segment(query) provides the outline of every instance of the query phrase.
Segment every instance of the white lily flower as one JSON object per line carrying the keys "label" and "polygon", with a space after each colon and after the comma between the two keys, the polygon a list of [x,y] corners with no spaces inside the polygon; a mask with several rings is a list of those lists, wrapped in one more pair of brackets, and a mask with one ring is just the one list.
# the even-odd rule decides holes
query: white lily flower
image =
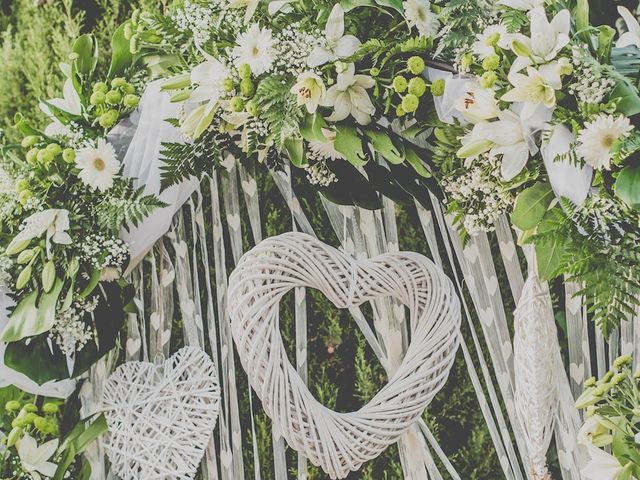
{"label": "white lily flower", "polygon": [[587,444],[586,447],[590,456],[590,459],[583,470],[581,472],[586,480],[616,480],[621,472],[623,471],[623,467],[614,456],[592,445]]}
{"label": "white lily flower", "polygon": [[40,102],[40,108],[52,122],[47,126],[44,133],[49,136],[63,136],[71,134],[69,128],[61,122],[51,110],[49,104],[71,115],[80,116],[82,112],[81,99],[74,87],[71,79],[67,79],[64,84],[63,89],[63,97],[50,99],[46,103]]}
{"label": "white lily flower", "polygon": [[344,35],[344,10],[339,3],[334,6],[326,23],[325,30],[326,43],[324,45],[315,47],[308,57],[307,62],[308,66],[312,68],[353,55],[361,43],[354,35]]}
{"label": "white lily flower", "polygon": [[307,71],[299,75],[297,79],[297,83],[292,87],[290,91],[297,96],[297,105],[300,106],[305,105],[307,111],[311,114],[315,113],[319,104],[323,98],[326,92],[324,84],[322,80],[318,75],[311,71]]}
{"label": "white lily flower", "polygon": [[334,113],[326,119],[335,122],[346,119],[350,114],[355,118],[357,122],[363,125],[369,124],[371,120],[371,115],[375,114],[375,107],[371,101],[366,89],[372,88],[375,84],[373,78],[367,75],[355,74],[355,64],[349,64],[345,71],[338,74],[336,84],[329,89],[322,104],[326,106],[334,107]]}
{"label": "white lily flower", "polygon": [[22,468],[35,480],[40,480],[44,477],[52,477],[56,474],[57,465],[49,460],[55,453],[59,444],[59,440],[55,439],[38,446],[36,440],[27,433],[17,442],[17,449]]}
{"label": "white lily flower", "polygon": [[499,0],[496,4],[507,6],[519,10],[528,11],[540,6],[544,5],[544,0]]}
{"label": "white lily flower", "polygon": [[291,10],[290,4],[295,0],[274,0],[269,2],[268,7],[268,14],[272,16],[281,11],[285,13]]}
{"label": "white lily flower", "polygon": [[616,47],[621,48],[634,45],[640,49],[640,25],[636,17],[626,8],[618,5],[618,11],[626,24],[627,32],[623,33],[617,41],[616,43]]}
{"label": "white lily flower", "polygon": [[462,139],[463,146],[456,154],[461,158],[470,158],[488,152],[491,157],[498,155],[502,155],[501,172],[502,180],[509,181],[516,177],[522,170],[529,159],[530,151],[526,138],[525,127],[522,123],[520,116],[510,110],[500,112],[498,121],[477,123],[469,135]]}
{"label": "white lily flower", "polygon": [[525,67],[534,64],[543,64],[552,61],[558,54],[569,42],[570,23],[571,19],[569,10],[565,9],[557,13],[551,21],[548,21],[544,7],[537,7],[529,13],[531,25],[531,37],[520,34],[515,34],[512,40],[517,41],[524,45],[530,52],[530,56],[521,56],[517,58],[512,66],[511,71],[520,71]]}
{"label": "white lily flower", "polygon": [[72,244],[72,239],[66,232],[69,228],[69,211],[62,209],[47,209],[33,214],[24,220],[22,229],[13,239],[7,247],[8,252],[16,246],[30,240],[40,237],[46,232],[47,240],[60,244]]}
{"label": "white lily flower", "polygon": [[533,115],[539,106],[543,105],[549,108],[555,107],[556,103],[556,99],[555,90],[559,90],[562,86],[561,77],[561,65],[558,61],[541,66],[537,69],[531,67],[527,67],[527,75],[513,71],[507,76],[514,88],[501,97],[502,100],[510,102],[523,102],[524,104],[521,115],[525,119]]}
{"label": "white lily flower", "polygon": [[472,52],[482,59],[497,53],[491,42],[498,35],[497,43],[494,44],[505,50],[510,48],[513,34],[508,33],[506,26],[501,24],[489,25],[482,33],[476,35],[476,40],[472,46]]}
{"label": "white lily flower", "polygon": [[188,99],[193,102],[207,102],[205,113],[209,113],[217,104],[223,92],[225,80],[231,76],[228,67],[223,63],[205,52],[204,53],[206,60],[193,68],[190,75],[192,83],[197,85]]}
{"label": "white lily flower", "polygon": [[464,97],[459,99],[456,103],[455,108],[462,113],[465,120],[474,124],[481,121],[490,120],[498,117],[500,110],[494,91],[490,89],[484,88],[476,82],[468,82],[466,86],[466,91]]}
{"label": "white lily flower", "polygon": [[587,418],[577,435],[578,442],[582,445],[593,445],[597,447],[602,447],[611,444],[613,440],[613,436],[608,427],[603,421],[602,417],[597,414]]}

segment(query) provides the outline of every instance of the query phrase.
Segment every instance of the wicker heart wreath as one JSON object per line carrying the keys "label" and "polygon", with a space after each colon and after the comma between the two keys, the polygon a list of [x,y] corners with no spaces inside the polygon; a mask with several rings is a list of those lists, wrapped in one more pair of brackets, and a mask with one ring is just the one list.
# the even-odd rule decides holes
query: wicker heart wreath
{"label": "wicker heart wreath", "polygon": [[129,362],[118,367],[106,383],[103,399],[104,409],[110,433],[106,443],[106,449],[114,473],[124,480],[193,479],[216,422],[219,409],[220,393],[215,365],[204,351],[195,347],[184,347],[160,365],[144,362]]}
{"label": "wicker heart wreath", "polygon": [[[290,446],[319,466],[332,478],[343,478],[395,442],[419,417],[446,380],[459,344],[460,308],[452,283],[430,260],[416,253],[385,254],[366,261],[359,261],[305,234],[289,233],[265,240],[243,256],[230,278],[228,301],[233,335],[242,364],[267,413]],[[411,323],[411,342],[401,365],[389,382],[371,401],[356,412],[338,413],[323,406],[312,395],[288,360],[279,330],[279,301],[293,287],[309,287],[319,289],[339,308],[350,308],[380,297],[393,297],[409,308]]]}

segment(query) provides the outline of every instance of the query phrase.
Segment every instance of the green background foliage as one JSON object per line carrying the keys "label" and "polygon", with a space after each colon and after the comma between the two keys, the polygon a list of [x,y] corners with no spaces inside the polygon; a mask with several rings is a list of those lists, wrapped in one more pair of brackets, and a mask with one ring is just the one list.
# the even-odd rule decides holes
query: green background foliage
{"label": "green background foliage", "polygon": [[[18,138],[13,127],[13,115],[19,111],[34,125],[45,126],[46,120],[38,108],[38,99],[56,97],[61,93],[62,77],[58,64],[67,60],[73,39],[80,33],[92,32],[98,40],[101,51],[99,69],[106,71],[109,54],[109,39],[116,26],[136,8],[161,10],[165,5],[157,0],[52,0],[39,5],[32,0],[3,0],[0,4],[1,51],[0,70],[0,127],[9,142]],[[386,381],[384,373],[347,313],[338,310],[322,295],[312,291],[308,295],[309,323],[309,373],[311,390],[324,405],[342,412],[357,409],[374,395]],[[503,478],[462,357],[460,353],[454,366],[448,383],[425,413],[425,419],[462,478],[470,480]],[[266,236],[290,230],[291,218],[280,194],[269,176],[262,172],[258,181]],[[348,478],[379,479],[402,479],[397,449],[393,447]],[[398,208],[399,229],[402,233],[400,249],[427,253],[428,249],[414,209]],[[270,422],[253,396],[256,415],[257,442],[262,466],[262,479],[273,479]],[[337,242],[317,197],[300,182],[301,202],[320,238],[333,244]],[[253,465],[250,438],[250,421],[246,377],[239,371],[238,376],[243,428],[245,432],[243,443],[246,457],[247,478],[251,478]],[[286,345],[291,346],[295,343],[293,303],[290,299],[282,304],[281,317],[282,334]],[[317,469],[309,467],[310,479],[324,479],[328,477]],[[289,466],[296,465],[294,452],[288,449]],[[249,237],[245,228],[245,248],[251,247]],[[514,306],[506,304],[507,312]],[[295,479],[293,466],[290,477]],[[248,225],[246,217],[242,224]]]}

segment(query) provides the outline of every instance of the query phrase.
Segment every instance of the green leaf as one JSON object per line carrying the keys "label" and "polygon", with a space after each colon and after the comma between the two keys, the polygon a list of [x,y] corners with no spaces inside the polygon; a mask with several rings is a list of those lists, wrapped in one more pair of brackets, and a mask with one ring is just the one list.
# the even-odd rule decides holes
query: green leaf
{"label": "green leaf", "polygon": [[326,122],[322,116],[318,114],[307,114],[304,119],[300,127],[300,132],[303,138],[308,141],[315,141],[326,142],[327,140],[322,130],[327,126]]}
{"label": "green leaf", "polygon": [[540,279],[544,281],[550,280],[554,278],[565,250],[564,244],[558,243],[548,244],[536,243],[535,248],[537,260],[538,274]]}
{"label": "green leaf", "polygon": [[347,12],[357,7],[362,6],[375,6],[375,2],[372,0],[340,0],[340,4],[343,8],[345,12]]}
{"label": "green leaf", "polygon": [[589,27],[589,5],[588,0],[577,0],[576,10],[574,16],[576,24],[576,29],[579,33],[580,37],[586,42],[590,44]]}
{"label": "green leaf", "polygon": [[610,95],[610,99],[617,99],[617,111],[627,116],[631,116],[640,113],[640,98],[636,89],[626,81],[619,80]]}
{"label": "green leaf", "polygon": [[77,38],[72,47],[72,52],[78,56],[74,61],[73,65],[76,72],[87,77],[91,76],[97,64],[98,56],[98,51],[97,44],[94,37],[88,33]]}
{"label": "green leaf", "polygon": [[394,144],[389,136],[382,131],[372,130],[366,130],[364,134],[369,138],[374,149],[388,161],[393,164],[399,164],[403,162],[405,158],[399,150]]}
{"label": "green leaf", "polygon": [[375,3],[378,5],[387,7],[391,8],[395,10],[401,14],[404,14],[403,4],[402,0],[375,0]]}
{"label": "green leaf", "polygon": [[284,142],[284,146],[288,154],[289,159],[294,166],[299,167],[303,167],[307,163],[304,150],[303,139],[301,138],[289,138]]}
{"label": "green leaf", "polygon": [[636,167],[626,166],[619,174],[614,186],[616,195],[631,207],[636,209],[640,209],[640,167]]}
{"label": "green leaf", "polygon": [[130,43],[128,39],[126,39],[124,33],[126,24],[122,24],[113,34],[111,44],[112,54],[111,61],[108,73],[108,77],[111,78],[123,75],[127,68],[131,67],[133,60],[133,56],[130,50]]}
{"label": "green leaf", "polygon": [[616,31],[611,27],[607,25],[603,25],[598,27],[599,32],[598,35],[598,40],[597,57],[599,61],[603,64],[609,64],[612,49],[613,41]]}
{"label": "green leaf", "polygon": [[432,175],[425,167],[422,160],[416,152],[411,147],[406,147],[405,152],[405,157],[407,161],[414,169],[418,174],[426,178],[432,177]]}
{"label": "green leaf", "polygon": [[530,229],[536,226],[544,216],[550,204],[554,197],[553,191],[550,185],[545,183],[538,183],[521,192],[517,197],[511,217],[511,222],[519,229],[525,231]]}
{"label": "green leaf", "polygon": [[98,284],[100,277],[101,270],[94,268],[91,273],[88,284],[84,289],[79,295],[79,298],[82,299],[86,298],[95,288]]}
{"label": "green leaf", "polygon": [[8,323],[0,338],[3,342],[13,342],[21,340],[26,337],[35,336],[50,330],[55,321],[55,307],[64,282],[57,278],[55,285],[49,293],[42,294],[36,306],[36,301],[39,293],[36,290],[20,301],[10,316]]}
{"label": "green leaf", "polygon": [[344,155],[349,162],[356,167],[364,166],[367,162],[363,149],[362,142],[355,128],[347,125],[343,125],[339,126],[336,126],[336,137],[334,145],[337,151]]}

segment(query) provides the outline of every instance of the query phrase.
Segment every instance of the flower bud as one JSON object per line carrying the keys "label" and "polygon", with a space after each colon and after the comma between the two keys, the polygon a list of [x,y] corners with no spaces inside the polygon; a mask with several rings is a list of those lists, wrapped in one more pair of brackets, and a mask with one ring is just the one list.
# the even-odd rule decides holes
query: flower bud
{"label": "flower bud", "polygon": [[76,157],[76,151],[70,148],[68,148],[63,151],[63,160],[67,163],[72,163],[74,162]]}
{"label": "flower bud", "polygon": [[191,93],[193,93],[189,90],[183,90],[173,94],[170,98],[170,102],[174,103],[178,103],[183,102],[187,100],[191,97]]}
{"label": "flower bud", "polygon": [[37,416],[39,417],[35,418],[33,423],[36,429],[40,432],[44,434],[48,433],[49,429],[49,425],[47,420],[46,418]]}
{"label": "flower bud", "polygon": [[394,90],[398,93],[402,93],[406,91],[408,86],[408,83],[405,77],[401,76],[396,76],[393,80],[393,86]]}
{"label": "flower bud", "polygon": [[42,272],[42,283],[43,289],[47,294],[51,290],[55,282],[56,276],[56,271],[55,264],[53,260],[49,260],[45,265]]}
{"label": "flower bud", "polygon": [[463,159],[467,158],[474,157],[481,154],[486,152],[492,148],[494,144],[492,141],[485,139],[481,139],[470,142],[464,146],[459,149],[456,154],[458,157]]}
{"label": "flower bud", "polygon": [[584,387],[591,387],[596,385],[596,378],[592,376],[584,381]]}
{"label": "flower bud", "polygon": [[23,265],[29,263],[35,255],[36,251],[35,249],[29,249],[22,251],[18,256],[16,261],[19,265]]}
{"label": "flower bud", "polygon": [[132,36],[133,33],[131,24],[129,23],[128,23],[124,25],[123,35],[126,40],[130,40]]}
{"label": "flower bud", "polygon": [[104,104],[106,100],[106,94],[100,91],[96,91],[91,94],[89,101],[91,105],[96,106]]}
{"label": "flower bud", "polygon": [[259,111],[257,104],[252,99],[251,101],[247,102],[245,109],[250,115],[254,116],[254,117],[258,115]]}
{"label": "flower bud", "polygon": [[60,145],[56,143],[52,143],[48,145],[47,144],[46,150],[50,152],[55,156],[56,156],[62,152],[62,149]]}
{"label": "flower bud", "polygon": [[250,65],[246,63],[244,63],[240,65],[239,70],[239,74],[242,79],[249,78],[251,77],[252,73]]}
{"label": "flower bud", "polygon": [[7,247],[5,251],[5,255],[12,256],[17,254],[24,250],[30,244],[30,240],[23,240],[25,241],[18,242],[12,241]]}
{"label": "flower bud", "polygon": [[17,179],[15,186],[15,187],[18,192],[29,189],[29,182],[26,178],[22,178],[18,180]]}
{"label": "flower bud", "polygon": [[615,375],[614,375],[612,379],[611,380],[611,384],[615,386],[618,385],[623,382],[626,378],[626,374],[624,373],[619,373]]}
{"label": "flower bud", "polygon": [[124,105],[129,108],[135,108],[139,105],[139,101],[140,99],[137,95],[133,94],[126,94],[124,98]]}
{"label": "flower bud", "polygon": [[433,81],[431,85],[431,92],[433,96],[440,96],[444,94],[446,84],[445,79],[440,78]]}
{"label": "flower bud", "polygon": [[31,277],[32,269],[30,265],[27,265],[20,273],[16,281],[16,289],[20,290],[26,286],[29,281]]}
{"label": "flower bud", "polygon": [[27,152],[26,157],[27,163],[31,165],[35,164],[37,160],[37,156],[40,149],[34,148]]}
{"label": "flower bud", "polygon": [[396,107],[396,115],[399,119],[400,118],[406,115],[407,112],[403,109],[401,105],[400,105]]}
{"label": "flower bud", "polygon": [[34,413],[38,410],[36,405],[32,403],[27,403],[23,406],[23,410],[28,413]]}
{"label": "flower bud", "polygon": [[104,113],[99,117],[98,121],[101,127],[105,128],[109,128],[113,126],[117,122],[118,118],[118,112],[112,109]]}
{"label": "flower bud", "polygon": [[499,56],[495,54],[491,54],[484,58],[482,62],[482,66],[484,70],[492,71],[497,69],[500,65],[500,58]]}
{"label": "flower bud", "polygon": [[106,98],[106,103],[113,105],[116,105],[120,103],[122,99],[122,95],[118,91],[114,90],[110,90],[106,95],[105,100]]}
{"label": "flower bud", "polygon": [[5,403],[5,410],[8,412],[12,412],[20,410],[21,406],[20,402],[16,400],[12,400]]}
{"label": "flower bud", "polygon": [[34,135],[30,135],[25,137],[24,137],[21,142],[21,146],[24,148],[29,148],[33,146],[38,142],[39,138],[38,136]]}
{"label": "flower bud", "polygon": [[240,83],[240,90],[243,96],[249,97],[253,95],[255,91],[255,88],[253,83],[250,78],[244,78]]}
{"label": "flower bud", "polygon": [[127,82],[121,87],[121,90],[126,94],[134,94],[135,92],[135,87],[131,83]]}
{"label": "flower bud", "polygon": [[18,200],[20,204],[24,206],[31,199],[33,195],[31,191],[29,190],[24,190],[18,193]]}
{"label": "flower bud", "polygon": [[103,82],[98,82],[93,85],[93,92],[101,92],[106,94],[106,93],[108,90],[108,86]]}
{"label": "flower bud", "polygon": [[424,61],[421,57],[417,56],[413,56],[408,59],[407,64],[408,69],[412,74],[417,75],[421,74],[424,70],[426,66]]}
{"label": "flower bud", "polygon": [[414,95],[417,97],[422,97],[426,91],[426,84],[423,78],[419,77],[411,78],[408,84],[408,89],[409,93]]}
{"label": "flower bud", "polygon": [[165,81],[161,84],[161,90],[179,90],[187,87],[191,85],[191,79],[190,74],[182,74],[169,79]]}
{"label": "flower bud", "polygon": [[232,79],[228,78],[224,80],[223,87],[224,91],[229,92],[231,92],[234,88],[234,83]]}
{"label": "flower bud", "polygon": [[626,365],[628,365],[632,363],[632,356],[627,354],[628,355],[623,355],[616,358],[613,363],[613,367],[620,368]]}
{"label": "flower bud", "polygon": [[460,63],[463,69],[467,69],[472,65],[473,61],[473,57],[471,53],[465,53],[460,60]]}
{"label": "flower bud", "polygon": [[17,444],[17,443],[22,437],[23,432],[22,428],[16,427],[12,428],[12,429],[7,437],[6,442],[7,447],[11,447]]}
{"label": "flower bud", "polygon": [[419,100],[417,96],[413,94],[409,93],[403,98],[402,103],[402,107],[406,112],[411,113],[416,111],[419,105]]}
{"label": "flower bud", "polygon": [[18,417],[14,419],[13,419],[11,423],[12,428],[23,428],[27,426],[27,423],[24,417]]}
{"label": "flower bud", "polygon": [[479,82],[483,88],[490,88],[494,85],[497,80],[497,76],[495,72],[493,71],[486,71],[480,78]]}
{"label": "flower bud", "polygon": [[138,42],[139,38],[138,34],[135,34],[131,37],[130,42],[129,49],[131,54],[135,54],[138,53]]}
{"label": "flower bud", "polygon": [[374,77],[378,77],[380,73],[380,69],[376,67],[374,67],[370,69],[370,76],[376,78]]}
{"label": "flower bud", "polygon": [[127,83],[125,79],[121,77],[117,77],[111,80],[111,87],[115,89],[115,88],[119,88],[124,86]]}
{"label": "flower bud", "polygon": [[231,99],[230,104],[231,109],[235,112],[239,112],[243,110],[244,108],[244,102],[241,98],[236,96]]}
{"label": "flower bud", "polygon": [[43,412],[47,414],[54,414],[58,413],[60,409],[58,405],[56,403],[48,402],[44,404],[42,408]]}
{"label": "flower bud", "polygon": [[520,41],[516,40],[513,40],[511,47],[512,51],[517,55],[521,57],[529,57],[531,56],[531,52],[529,48],[525,44]]}

